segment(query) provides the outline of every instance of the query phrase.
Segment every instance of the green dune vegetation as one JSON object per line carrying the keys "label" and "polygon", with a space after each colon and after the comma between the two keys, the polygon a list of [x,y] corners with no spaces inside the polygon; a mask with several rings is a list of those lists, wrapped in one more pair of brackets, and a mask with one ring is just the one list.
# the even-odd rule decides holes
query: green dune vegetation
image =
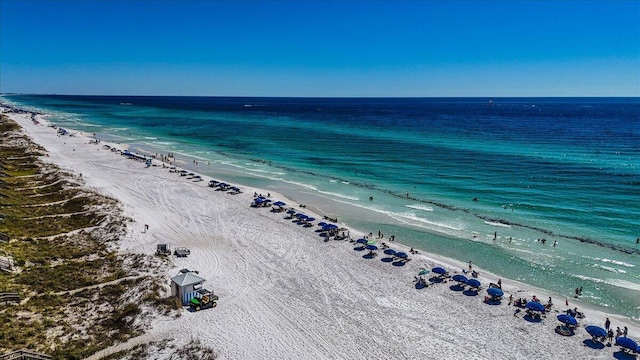
{"label": "green dune vegetation", "polygon": [[80,177],[67,173],[39,159],[47,153],[28,139],[15,122],[3,115],[0,121],[0,264],[4,266],[0,274],[0,293],[6,295],[0,303],[0,354],[20,349],[26,349],[50,355],[55,359],[79,359],[140,334],[151,315],[158,314],[178,316],[172,310],[180,307],[175,298],[162,298],[160,270],[168,264],[156,258],[117,252],[116,241],[125,233],[127,220],[124,216],[117,201],[84,188]]}

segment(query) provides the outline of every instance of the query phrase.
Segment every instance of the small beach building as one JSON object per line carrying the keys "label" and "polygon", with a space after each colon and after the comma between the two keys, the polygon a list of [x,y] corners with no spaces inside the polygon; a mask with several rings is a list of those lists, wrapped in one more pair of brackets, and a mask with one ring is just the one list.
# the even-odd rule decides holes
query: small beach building
{"label": "small beach building", "polygon": [[171,279],[171,295],[180,298],[183,305],[188,305],[190,300],[196,296],[198,290],[202,289],[202,284],[204,283],[205,279],[198,276],[195,272],[189,271],[181,271],[181,273]]}

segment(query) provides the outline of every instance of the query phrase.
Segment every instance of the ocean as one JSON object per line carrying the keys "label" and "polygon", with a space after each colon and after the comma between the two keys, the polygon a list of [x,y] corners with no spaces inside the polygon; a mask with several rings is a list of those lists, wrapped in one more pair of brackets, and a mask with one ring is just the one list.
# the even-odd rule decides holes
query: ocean
{"label": "ocean", "polygon": [[394,235],[398,242],[479,266],[496,274],[540,287],[571,299],[576,287],[583,287],[582,300],[608,311],[640,320],[640,232],[640,98],[271,98],[203,97],[58,96],[4,95],[2,101],[48,114],[58,126],[95,133],[99,139],[129,144],[133,152],[175,154],[179,165],[236,184],[253,186],[278,193],[333,217],[360,231]]}

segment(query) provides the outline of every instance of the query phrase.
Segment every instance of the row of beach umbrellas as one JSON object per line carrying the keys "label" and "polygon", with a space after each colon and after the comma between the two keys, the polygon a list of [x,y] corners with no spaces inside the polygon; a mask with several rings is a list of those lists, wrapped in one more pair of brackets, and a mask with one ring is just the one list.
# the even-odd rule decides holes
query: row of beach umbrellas
{"label": "row of beach umbrellas", "polygon": [[459,282],[459,283],[468,285],[474,288],[478,288],[481,286],[481,282],[478,280],[473,278],[469,279],[465,276],[461,274],[457,274],[452,277],[453,280]]}
{"label": "row of beach umbrellas", "polygon": [[[640,347],[637,342],[627,337],[618,337],[615,344],[626,349],[640,353]],[[451,277],[454,281],[477,288],[481,286],[481,282],[474,278],[470,279],[460,273]],[[593,325],[584,327],[591,336],[603,338],[607,336],[607,331],[603,328]],[[576,318],[567,314],[559,314],[556,319],[567,326],[575,326],[579,323]],[[374,240],[368,240],[364,238],[360,238],[355,242],[363,245],[363,249],[374,251],[378,250]],[[524,305],[527,309],[538,312],[545,312],[546,308],[542,303],[531,301]],[[440,275],[445,275],[449,272],[441,267],[435,267],[430,270],[425,268],[420,270],[419,275],[425,275],[431,272]],[[408,254],[404,252],[399,252],[392,249],[385,249],[384,254],[404,259],[408,258]],[[501,297],[505,294],[500,288],[494,287],[489,287],[486,292],[493,297]],[[317,224],[325,231],[335,230],[339,226],[329,223],[321,222]],[[295,217],[301,220],[310,221],[314,221],[315,219],[299,212]],[[271,200],[266,198],[258,197],[253,201],[258,204],[271,202]],[[276,201],[272,205],[281,207],[286,206],[286,202]],[[286,212],[293,215],[296,211],[291,209]]]}

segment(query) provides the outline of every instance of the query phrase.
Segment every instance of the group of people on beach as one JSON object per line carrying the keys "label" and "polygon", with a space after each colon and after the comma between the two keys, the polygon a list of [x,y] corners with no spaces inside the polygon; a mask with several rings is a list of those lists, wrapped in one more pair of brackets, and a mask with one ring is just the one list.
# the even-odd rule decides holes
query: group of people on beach
{"label": "group of people on beach", "polygon": [[[608,343],[610,344],[613,342],[614,334],[613,328],[611,326],[611,322],[609,318],[607,317],[604,324],[605,330],[607,331],[607,335]],[[616,327],[615,337],[626,337],[628,333],[628,329],[625,325],[622,330],[620,327]]]}

